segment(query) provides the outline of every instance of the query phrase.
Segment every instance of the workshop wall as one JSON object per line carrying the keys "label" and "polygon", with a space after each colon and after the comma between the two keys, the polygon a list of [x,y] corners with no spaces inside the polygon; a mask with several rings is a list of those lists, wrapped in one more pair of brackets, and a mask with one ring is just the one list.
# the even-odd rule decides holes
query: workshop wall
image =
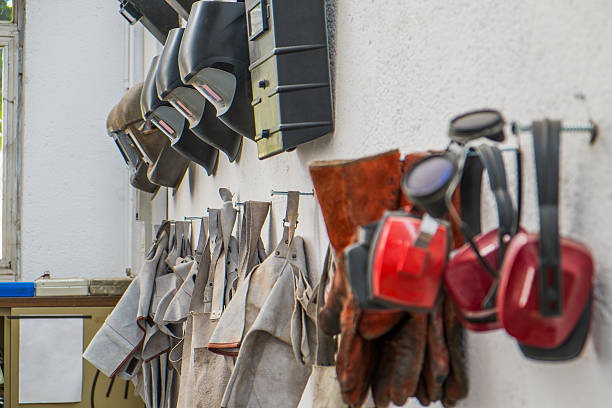
{"label": "workshop wall", "polygon": [[[538,118],[587,119],[590,115],[602,127],[599,142],[590,148],[584,135],[564,135],[562,149],[562,232],[589,245],[597,262],[596,295],[592,335],[582,357],[570,363],[554,364],[526,361],[514,341],[502,329],[493,333],[468,335],[471,393],[460,407],[546,407],[567,406],[603,407],[609,405],[605,391],[612,366],[610,293],[612,284],[612,221],[609,215],[612,195],[610,179],[612,82],[609,71],[612,64],[612,27],[609,23],[612,4],[604,0],[592,1],[487,2],[468,0],[406,2],[330,0],[329,13],[335,99],[335,133],[291,152],[259,162],[255,144],[245,139],[241,160],[233,165],[221,154],[217,177],[207,177],[203,169],[192,165],[180,188],[169,194],[169,218],[204,215],[207,207],[220,207],[218,187],[229,187],[242,200],[270,200],[270,189],[312,191],[307,163],[321,159],[355,158],[399,147],[403,153],[444,148],[449,118],[471,109],[486,107],[501,109],[507,119],[528,122]],[[325,228],[313,197],[302,197],[298,233],[304,235],[312,273],[319,273],[327,240]],[[531,138],[524,134],[526,184],[523,226],[533,230],[538,226]],[[284,197],[274,197],[268,246],[278,238],[284,210]],[[492,201],[489,196],[487,222],[494,222]],[[578,92],[586,95],[586,103],[574,98]]]}
{"label": "workshop wall", "polygon": [[105,134],[107,115],[126,90],[126,61],[125,34],[127,25],[117,12],[117,3],[112,1],[46,0],[27,0],[24,53],[23,156],[22,280],[32,280],[49,270],[53,277],[99,277],[124,275],[126,265],[128,210],[127,200],[130,193],[125,165],[111,140]]}

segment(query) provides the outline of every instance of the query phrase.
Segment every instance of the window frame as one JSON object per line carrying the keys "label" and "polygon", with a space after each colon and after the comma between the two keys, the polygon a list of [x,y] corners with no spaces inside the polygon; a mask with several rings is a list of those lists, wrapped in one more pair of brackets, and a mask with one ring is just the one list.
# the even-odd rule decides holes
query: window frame
{"label": "window frame", "polygon": [[3,166],[2,181],[2,256],[0,260],[0,280],[17,280],[21,273],[21,197],[22,175],[22,145],[21,116],[22,40],[22,33],[24,10],[24,0],[13,0],[13,22],[0,22],[0,45],[3,49],[2,80],[2,124],[3,128],[2,141]]}

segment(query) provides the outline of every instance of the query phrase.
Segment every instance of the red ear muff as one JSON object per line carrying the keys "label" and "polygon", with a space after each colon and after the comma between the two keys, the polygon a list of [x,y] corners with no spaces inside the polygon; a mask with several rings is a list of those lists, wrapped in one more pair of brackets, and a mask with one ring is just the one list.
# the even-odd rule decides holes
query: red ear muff
{"label": "red ear muff", "polygon": [[[449,262],[444,274],[444,282],[446,290],[460,313],[459,317],[465,327],[475,331],[484,331],[493,330],[501,327],[497,317],[497,310],[493,308],[483,308],[484,303],[494,287],[497,277],[491,275],[480,263],[474,251],[470,245],[466,244],[461,247],[456,254]],[[475,238],[474,241],[484,259],[491,265],[499,265],[498,228]]]}
{"label": "red ear muff", "polygon": [[573,240],[561,237],[559,233],[558,217],[559,197],[559,158],[561,122],[545,120],[533,122],[532,127],[537,178],[540,227],[539,234],[519,233],[508,246],[506,257],[503,262],[497,302],[499,318],[506,331],[518,340],[521,350],[527,357],[539,360],[554,361],[569,360],[579,355],[585,343],[589,329],[594,271],[593,257],[587,247]]}
{"label": "red ear muff", "polygon": [[592,255],[586,247],[570,239],[561,239],[562,305],[562,314],[552,317],[544,317],[540,312],[539,284],[538,280],[539,266],[539,234],[519,233],[509,245],[506,258],[503,264],[497,305],[500,321],[508,333],[525,345],[543,348],[554,348],[559,346],[569,337],[584,311],[591,295],[594,266]]}
{"label": "red ear muff", "polygon": [[449,240],[446,226],[434,223],[432,231],[428,234],[422,230],[424,220],[405,213],[390,213],[382,220],[375,234],[370,251],[370,268],[371,298],[377,302],[396,307],[411,309],[432,309],[439,292],[443,270],[448,250]]}
{"label": "red ear muff", "polygon": [[[506,175],[500,150],[487,145],[480,145],[473,150],[474,155],[467,160],[464,166],[461,184],[461,205],[468,242],[461,247],[450,261],[444,274],[445,288],[459,311],[459,317],[465,327],[477,331],[493,330],[501,327],[498,321],[495,300],[497,292],[497,284],[501,262],[504,256],[506,245],[503,238],[513,236],[516,220],[516,211],[512,203],[507,187]],[[485,168],[496,200],[499,222],[499,227],[491,231],[471,237],[470,234],[480,233],[480,209],[482,173]]]}

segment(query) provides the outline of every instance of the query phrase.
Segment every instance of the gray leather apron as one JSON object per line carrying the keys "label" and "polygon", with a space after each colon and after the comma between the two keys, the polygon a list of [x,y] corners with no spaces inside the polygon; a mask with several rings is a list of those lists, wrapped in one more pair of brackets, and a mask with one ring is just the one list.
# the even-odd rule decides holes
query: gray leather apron
{"label": "gray leather apron", "polygon": [[[210,353],[206,348],[210,336],[217,325],[217,321],[211,318],[213,291],[217,281],[213,272],[218,264],[219,250],[215,250],[215,242],[223,241],[223,229],[227,230],[228,221],[223,220],[224,214],[231,214],[227,211],[211,209],[209,213],[210,239],[212,250],[210,273],[206,277],[202,271],[196,278],[196,286],[192,300],[193,331],[192,336],[193,370],[193,389],[185,400],[186,405],[188,396],[192,399],[192,404],[183,407],[205,407],[218,408],[234,364],[234,358]],[[240,232],[241,243],[239,252],[232,252],[241,256],[234,258],[240,260],[240,268],[230,268],[227,275],[228,284],[224,293],[232,297],[227,307],[231,305],[236,301],[235,296],[236,285],[241,281],[242,271],[258,262],[260,255],[263,251],[260,235],[261,230],[269,209],[269,203],[257,202],[246,202]],[[234,262],[230,258],[230,266]],[[204,290],[197,289],[202,286]]]}
{"label": "gray leather apron", "polygon": [[[177,293],[166,314],[167,318],[185,322],[185,333],[182,346],[182,355],[179,394],[177,408],[190,408],[195,406],[193,399],[193,393],[195,386],[195,378],[193,369],[194,357],[192,351],[193,312],[197,307],[195,303],[199,302],[203,306],[203,294],[210,267],[210,245],[208,231],[208,217],[202,217],[200,232],[196,249],[194,263],[189,276]],[[171,359],[176,359],[173,355],[174,349],[171,353]]]}
{"label": "gray leather apron", "polygon": [[170,229],[168,224],[164,224],[158,232],[157,237],[150,251],[147,255],[140,272],[128,288],[114,309],[96,334],[83,354],[84,358],[88,360],[106,376],[111,377],[117,375],[125,379],[130,379],[138,373],[142,357],[142,347],[145,340],[147,328],[147,319],[152,299],[155,279],[159,272],[165,265],[164,261],[168,250],[169,235]]}
{"label": "gray leather apron", "polygon": [[237,270],[237,260],[238,252],[236,238],[231,235],[236,217],[236,211],[233,207],[231,193],[226,189],[220,189],[220,194],[224,202],[222,209],[209,209],[209,219],[211,258],[210,267],[203,291],[195,293],[193,297],[193,329],[192,338],[193,378],[192,407],[203,407],[218,408],[225,385],[233,367],[233,360],[222,356],[213,355],[204,348],[225,307],[226,293],[226,286],[233,278],[232,270]]}
{"label": "gray leather apron", "polygon": [[[344,408],[348,407],[343,401],[337,377],[334,357],[337,348],[334,339],[323,332],[319,327],[317,318],[315,320],[317,338],[315,356],[315,361],[312,367],[312,371],[297,408],[316,408],[320,407],[333,408]],[[316,298],[317,310],[325,303],[325,288],[329,278],[333,273],[333,266],[334,262],[331,247],[328,247],[322,274],[318,285]]]}
{"label": "gray leather apron", "polygon": [[239,286],[234,299],[228,306],[225,316],[220,321],[210,338],[207,346],[210,351],[224,355],[237,356],[244,336],[255,320],[284,266],[295,258],[288,260],[287,255],[289,251],[289,243],[294,241],[294,232],[297,225],[299,196],[288,196],[287,209],[285,219],[285,226],[281,240],[270,256],[255,268],[244,269],[243,283]]}
{"label": "gray leather apron", "polygon": [[[223,397],[221,407],[297,407],[311,370],[304,362],[312,362],[312,357],[309,351],[314,343],[315,332],[313,322],[308,316],[307,309],[317,310],[309,305],[315,301],[308,279],[303,239],[294,236],[297,225],[297,211],[300,193],[290,191],[283,235],[280,243],[269,257],[249,275],[240,289],[248,284],[249,288],[245,295],[246,307],[236,308],[236,318],[245,317],[240,325],[238,320],[229,321],[229,306],[224,318],[228,322],[214,334],[226,334],[235,339],[241,328],[244,334],[241,338],[237,360]],[[262,295],[258,289],[263,289],[267,294]],[[237,332],[229,329],[233,327],[238,327]]]}

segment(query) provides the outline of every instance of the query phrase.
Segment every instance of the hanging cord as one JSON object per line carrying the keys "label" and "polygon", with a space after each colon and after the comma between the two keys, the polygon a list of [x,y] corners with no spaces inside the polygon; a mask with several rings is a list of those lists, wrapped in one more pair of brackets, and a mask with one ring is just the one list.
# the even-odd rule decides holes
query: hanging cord
{"label": "hanging cord", "polygon": [[128,398],[129,385],[129,381],[126,380],[125,383],[125,385],[123,399],[127,400]]}
{"label": "hanging cord", "polygon": [[114,384],[115,378],[116,377],[112,377],[111,379],[105,395],[106,398],[109,398],[111,392]]}
{"label": "hanging cord", "polygon": [[97,370],[94,376],[91,388],[90,399],[90,408],[95,408],[94,403],[95,390],[97,382],[100,372],[101,371]]}

